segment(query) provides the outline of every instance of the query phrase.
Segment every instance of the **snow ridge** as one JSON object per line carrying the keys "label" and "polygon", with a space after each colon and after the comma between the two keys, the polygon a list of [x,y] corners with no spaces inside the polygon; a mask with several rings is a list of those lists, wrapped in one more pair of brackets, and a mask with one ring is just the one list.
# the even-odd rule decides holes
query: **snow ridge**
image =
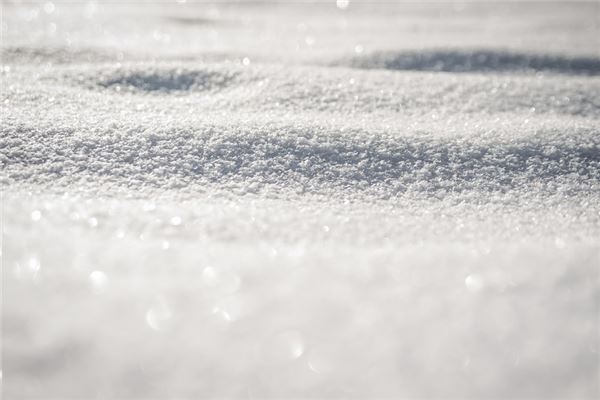
{"label": "snow ridge", "polygon": [[36,184],[92,178],[105,179],[124,186],[180,187],[229,184],[255,191],[266,185],[281,189],[316,191],[338,188],[351,192],[357,190],[388,196],[408,191],[428,193],[459,192],[466,190],[493,191],[514,189],[522,185],[561,183],[572,189],[597,191],[600,184],[600,138],[591,130],[573,131],[567,136],[561,131],[544,131],[534,135],[506,139],[478,136],[458,139],[441,137],[426,133],[403,135],[384,133],[376,135],[367,131],[333,131],[283,125],[235,127],[209,125],[156,130],[145,127],[113,127],[88,133],[72,129],[40,128],[23,125],[3,129],[0,145],[5,170],[11,179],[23,183]]}
{"label": "snow ridge", "polygon": [[347,63],[355,68],[424,71],[467,72],[499,73],[504,72],[550,72],[563,74],[600,75],[600,58],[588,57],[571,57],[559,55],[522,53],[484,49],[474,50],[463,50],[459,49],[451,50],[443,49],[437,50],[429,50],[394,52],[376,52],[363,56],[350,59]]}
{"label": "snow ridge", "polygon": [[236,72],[222,73],[214,71],[203,71],[199,70],[191,71],[186,71],[178,69],[153,71],[148,69],[141,71],[133,71],[125,73],[117,74],[101,79],[99,83],[101,87],[122,90],[150,92],[159,92],[206,91],[227,86],[234,78]]}

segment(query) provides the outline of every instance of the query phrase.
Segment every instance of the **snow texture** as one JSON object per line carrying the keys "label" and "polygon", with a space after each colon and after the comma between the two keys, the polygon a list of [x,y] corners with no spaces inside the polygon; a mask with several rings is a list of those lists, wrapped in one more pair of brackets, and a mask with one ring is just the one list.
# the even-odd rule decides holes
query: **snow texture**
{"label": "snow texture", "polygon": [[380,3],[367,1],[298,3],[156,2],[122,4],[101,2],[7,2],[2,4],[0,162],[2,166],[2,392],[8,398],[235,398],[590,399],[600,397],[600,70],[598,2],[554,2]]}

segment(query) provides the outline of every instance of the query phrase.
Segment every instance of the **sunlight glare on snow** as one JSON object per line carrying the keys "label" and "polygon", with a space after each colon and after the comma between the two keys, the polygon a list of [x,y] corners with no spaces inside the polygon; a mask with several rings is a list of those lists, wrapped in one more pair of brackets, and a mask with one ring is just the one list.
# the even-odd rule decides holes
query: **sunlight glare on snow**
{"label": "sunlight glare on snow", "polygon": [[29,258],[28,265],[29,269],[35,274],[37,274],[39,271],[41,267],[41,265],[40,261],[38,257],[34,255],[33,255]]}
{"label": "sunlight glare on snow", "polygon": [[35,222],[36,222],[40,220],[42,216],[42,214],[40,210],[34,210],[31,214],[31,219]]}
{"label": "sunlight glare on snow", "polygon": [[241,278],[233,272],[225,270],[217,270],[215,267],[209,266],[202,270],[202,281],[206,287],[211,288],[223,293],[230,294],[236,292],[240,288],[241,282]]}
{"label": "sunlight glare on snow", "polygon": [[560,249],[564,249],[566,245],[566,243],[563,238],[557,237],[554,242],[556,247],[556,248]]}
{"label": "sunlight glare on snow", "polygon": [[263,346],[263,355],[268,362],[279,363],[291,361],[298,359],[304,354],[304,342],[302,336],[299,332],[291,330],[278,333],[269,338]]}
{"label": "sunlight glare on snow", "polygon": [[465,285],[467,289],[471,292],[477,292],[481,291],[484,287],[485,283],[483,279],[480,275],[476,274],[470,274],[472,275],[468,275],[465,279]]}
{"label": "sunlight glare on snow", "polygon": [[54,3],[50,2],[46,2],[43,7],[44,11],[48,14],[52,14],[55,10],[55,6]]}
{"label": "sunlight glare on snow", "polygon": [[142,207],[143,210],[147,212],[153,211],[156,209],[156,205],[154,202],[148,201],[150,202],[145,202]]}
{"label": "sunlight glare on snow", "polygon": [[221,316],[225,321],[230,322],[232,321],[232,318],[229,313],[225,310],[224,310],[217,306],[215,306],[212,310],[213,314]]}
{"label": "sunlight glare on snow", "polygon": [[344,10],[348,8],[350,1],[348,0],[336,0],[336,5],[338,9]]}
{"label": "sunlight glare on snow", "polygon": [[89,278],[92,288],[95,293],[99,293],[105,290],[108,284],[108,277],[104,272],[97,270],[90,272]]}
{"label": "sunlight glare on snow", "polygon": [[41,268],[41,264],[40,259],[35,254],[28,257],[24,263],[19,262],[15,263],[14,272],[14,276],[18,279],[29,279],[35,282],[38,278],[38,274]]}
{"label": "sunlight glare on snow", "polygon": [[[58,26],[56,23],[52,22],[48,24],[46,32],[50,35],[52,35],[56,33]],[[49,97],[48,100],[49,102],[53,102],[54,101],[54,97]]]}
{"label": "sunlight glare on snow", "polygon": [[329,349],[327,349],[323,346],[318,346],[310,351],[308,355],[307,365],[309,369],[315,373],[320,374],[328,374],[332,373],[334,369],[334,365],[333,360],[334,356]]}
{"label": "sunlight glare on snow", "polygon": [[212,308],[212,313],[216,316],[220,317],[221,320],[227,322],[234,322],[238,320],[242,315],[244,311],[244,305],[241,298],[237,295],[228,295],[219,298],[215,303],[215,304]]}
{"label": "sunlight glare on snow", "polygon": [[172,316],[171,311],[166,302],[161,296],[156,301],[154,305],[149,308],[146,313],[146,322],[149,327],[154,330],[157,331],[164,329],[168,323]]}

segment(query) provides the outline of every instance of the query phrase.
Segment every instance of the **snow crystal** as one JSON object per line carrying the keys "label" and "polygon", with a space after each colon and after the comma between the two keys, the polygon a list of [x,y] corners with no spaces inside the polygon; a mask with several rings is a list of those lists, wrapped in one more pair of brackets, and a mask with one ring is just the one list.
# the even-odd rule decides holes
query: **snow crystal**
{"label": "snow crystal", "polygon": [[90,282],[95,293],[100,293],[105,289],[108,284],[108,280],[109,281],[107,276],[104,272],[95,270],[97,271],[92,271],[89,276]]}
{"label": "snow crystal", "polygon": [[344,9],[348,8],[350,2],[348,1],[350,0],[336,0],[336,5],[338,8],[343,10]]}
{"label": "snow crystal", "polygon": [[31,219],[34,221],[39,221],[41,219],[42,215],[41,211],[39,210],[33,210],[31,214]]}
{"label": "snow crystal", "polygon": [[472,292],[477,292],[481,291],[484,287],[484,281],[481,276],[480,276],[476,274],[471,274],[465,278],[465,284],[468,290]]}

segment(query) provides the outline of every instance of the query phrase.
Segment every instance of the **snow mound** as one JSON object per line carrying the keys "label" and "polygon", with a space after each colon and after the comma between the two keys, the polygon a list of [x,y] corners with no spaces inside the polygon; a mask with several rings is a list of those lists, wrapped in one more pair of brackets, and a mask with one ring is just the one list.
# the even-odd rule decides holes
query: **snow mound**
{"label": "snow mound", "polygon": [[59,64],[84,63],[96,63],[115,62],[119,60],[119,55],[123,55],[118,51],[105,49],[91,48],[73,48],[61,46],[42,47],[36,46],[4,46],[0,48],[0,54],[4,63],[19,64]]}
{"label": "snow mound", "polygon": [[447,50],[404,51],[398,52],[375,52],[371,54],[350,59],[346,63],[355,68],[426,71],[463,72],[482,72],[486,73],[509,72],[549,72],[567,74],[600,75],[600,58],[588,57],[571,57],[559,55],[534,54],[492,50],[468,50],[454,49]]}
{"label": "snow mound", "polygon": [[325,130],[316,126],[298,127],[273,124],[269,126],[236,126],[205,124],[163,130],[140,126],[127,127],[115,126],[95,130],[89,134],[71,129],[39,128],[23,126],[3,129],[3,156],[9,177],[18,181],[36,184],[93,177],[126,186],[182,187],[229,184],[238,188],[255,191],[267,185],[277,188],[314,192],[338,188],[349,192],[366,191],[387,197],[407,191],[429,193],[458,192],[466,190],[490,191],[514,189],[523,184],[548,184],[563,180],[569,187],[589,190],[600,181],[600,140],[592,130],[573,131],[568,136],[559,131],[547,131],[515,138],[505,139],[476,135],[470,138],[450,138],[421,133],[407,135],[379,134],[358,130]]}
{"label": "snow mound", "polygon": [[13,2],[3,3],[0,142],[2,309],[2,359],[0,383],[6,398],[99,398],[360,399],[383,398],[444,399],[599,398],[600,127],[597,4],[582,2],[399,2],[326,0],[318,3],[157,1]]}
{"label": "snow mound", "polygon": [[[286,114],[287,120],[307,116],[306,124],[316,120],[309,114],[315,112],[328,114],[318,122],[342,119],[373,125],[385,120],[393,124],[404,116],[420,117],[412,121],[418,126],[427,125],[432,119],[481,113],[503,116],[510,112],[523,113],[529,116],[541,114],[600,117],[600,80],[587,76],[565,76],[559,81],[552,75],[532,76],[488,74],[474,74],[464,75],[428,72],[373,70],[315,66],[281,66],[265,64],[254,64],[245,67],[235,62],[187,62],[132,63],[89,65],[58,65],[45,72],[36,71],[41,86],[31,81],[33,71],[22,65],[6,74],[18,85],[10,85],[3,95],[14,104],[25,101],[35,93],[67,103],[75,103],[61,98],[75,95],[82,99],[81,86],[101,92],[103,97],[84,97],[88,104],[94,103],[94,115],[109,114],[117,100],[125,111],[132,106],[123,101],[130,97],[112,96],[116,91],[135,95],[148,111],[176,116],[180,120],[210,110],[209,115],[229,111],[233,117],[243,111],[264,117],[265,122],[273,119],[268,113]],[[170,95],[191,95],[173,101]],[[368,121],[367,114],[377,114],[378,118]],[[39,113],[47,113],[47,108],[40,107]],[[135,120],[140,116],[134,115],[127,118]],[[434,129],[441,133],[448,129]],[[77,113],[77,119],[86,118]],[[485,123],[487,117],[479,120]],[[54,117],[47,115],[48,121]]]}
{"label": "snow mound", "polygon": [[234,72],[223,72],[204,70],[187,70],[179,68],[173,69],[154,69],[146,67],[142,69],[126,70],[117,70],[102,78],[98,83],[101,87],[127,91],[156,92],[210,91],[224,88],[236,77]]}

